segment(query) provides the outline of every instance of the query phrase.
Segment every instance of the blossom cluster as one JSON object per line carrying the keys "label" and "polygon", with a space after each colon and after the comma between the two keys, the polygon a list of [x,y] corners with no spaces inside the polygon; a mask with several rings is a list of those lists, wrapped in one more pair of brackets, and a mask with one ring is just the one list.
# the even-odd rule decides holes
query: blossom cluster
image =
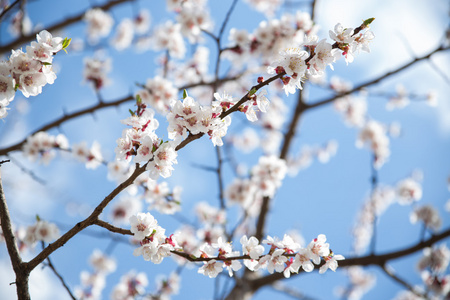
{"label": "blossom cluster", "polygon": [[181,33],[181,25],[178,23],[174,23],[169,20],[164,23],[157,26],[154,31],[152,36],[148,38],[143,38],[139,40],[137,45],[140,49],[144,50],[151,47],[155,51],[167,50],[171,57],[180,58],[178,59],[184,58],[186,51],[186,47],[184,43],[183,37]]}
{"label": "blossom cluster", "polygon": [[439,246],[435,246],[432,248],[425,248],[423,251],[423,257],[419,261],[417,267],[421,274],[422,279],[426,287],[426,289],[431,291],[438,297],[442,297],[448,296],[448,293],[450,293],[450,274],[444,274],[446,271],[450,261],[450,251],[444,243]]}
{"label": "blossom cluster", "polygon": [[67,139],[64,135],[60,134],[56,136],[51,135],[46,132],[42,131],[28,137],[22,148],[23,155],[32,161],[36,161],[38,158],[42,163],[48,164],[56,155],[55,148],[64,149],[69,149],[69,144]]}
{"label": "blossom cluster", "polygon": [[300,151],[297,155],[293,157],[289,157],[287,161],[288,169],[288,173],[291,177],[297,175],[299,171],[308,168],[313,162],[315,158],[320,162],[325,164],[334,156],[336,155],[338,147],[338,143],[334,140],[330,140],[324,145],[306,145],[302,147]]}
{"label": "blossom cluster", "polygon": [[122,137],[117,140],[117,146],[115,150],[117,160],[124,160],[129,162],[133,159],[135,163],[143,162],[147,163],[147,170],[150,170],[149,175],[151,179],[157,179],[160,175],[165,178],[170,176],[173,169],[172,165],[177,163],[177,154],[175,150],[176,145],[172,142],[164,142],[156,135],[155,130],[159,127],[159,122],[154,117],[154,110],[148,109],[142,102],[139,96],[137,103],[138,107],[135,112],[130,112],[133,114],[126,119],[120,122],[131,127],[123,130]]}
{"label": "blossom cluster", "polygon": [[227,58],[236,63],[241,62],[237,65],[245,66],[253,58],[260,56],[264,62],[272,62],[276,59],[276,55],[283,50],[301,44],[311,36],[318,32],[318,26],[314,24],[309,13],[305,12],[297,11],[295,15],[287,14],[282,15],[279,19],[272,19],[268,21],[262,21],[256,29],[251,34],[244,30],[231,29],[229,37],[230,43],[229,51],[225,52]]}
{"label": "blossom cluster", "polygon": [[93,272],[86,271],[82,271],[80,274],[81,285],[75,288],[74,292],[78,299],[85,299],[96,300],[101,299],[102,292],[106,284],[106,276],[111,273],[115,271],[117,266],[115,260],[109,257],[97,249],[93,251],[89,261],[94,270]]}
{"label": "blossom cluster", "polygon": [[95,57],[84,57],[84,65],[83,76],[85,81],[91,83],[95,90],[99,90],[105,86],[109,85],[112,81],[108,78],[108,74],[111,70],[111,58],[102,58],[102,59]]}
{"label": "blossom cluster", "polygon": [[137,273],[136,271],[132,270],[121,277],[119,282],[114,288],[110,296],[110,299],[113,300],[134,299],[145,294],[145,288],[148,284],[148,278],[144,272]]}
{"label": "blossom cluster", "polygon": [[[360,212],[353,230],[354,240],[353,250],[359,254],[365,251],[371,240],[373,233],[374,223],[392,204],[397,203],[401,205],[411,205],[422,199],[422,187],[420,181],[422,176],[420,171],[417,171],[410,176],[399,181],[395,186],[380,185],[375,189],[364,203]],[[430,205],[424,205],[422,206],[415,206],[410,215],[410,220],[412,224],[419,222],[423,224],[424,228],[434,232],[440,229],[442,222],[437,210]]]}
{"label": "blossom cluster", "polygon": [[[133,42],[135,34],[141,35],[147,33],[150,27],[151,20],[149,11],[142,8],[134,19],[125,18],[117,25],[114,37],[110,40],[110,44],[119,51],[121,51],[129,47]],[[86,31],[87,29],[88,42],[93,45],[97,44],[101,39],[110,35],[114,25],[114,20],[111,14],[99,8],[92,8],[85,13],[84,20],[87,25]]]}
{"label": "blossom cluster", "polygon": [[47,164],[56,156],[56,149],[58,149],[71,152],[74,158],[83,163],[84,163],[87,169],[94,169],[103,163],[103,156],[100,149],[100,145],[98,142],[94,141],[90,149],[88,148],[87,143],[83,142],[73,145],[71,150],[69,147],[69,143],[65,135],[59,134],[55,136],[43,131],[40,131],[33,135],[29,136],[22,147],[22,154],[30,160],[35,161],[39,159],[40,162]]}
{"label": "blossom cluster", "polygon": [[143,102],[154,109],[160,114],[165,115],[170,111],[170,104],[172,99],[176,99],[178,92],[177,88],[173,86],[172,82],[168,80],[158,76],[152,79],[148,79],[145,85],[145,88],[137,92],[137,95],[139,95]]}
{"label": "blossom cluster", "polygon": [[56,75],[52,68],[53,55],[68,46],[69,40],[58,37],[53,37],[48,31],[42,30],[37,36],[37,42],[31,42],[31,45],[26,47],[26,52],[20,50],[13,50],[9,60],[0,62],[0,118],[7,117],[7,107],[14,98],[16,90],[20,90],[25,97],[36,96],[42,92],[42,87],[48,84],[53,84],[56,78]]}
{"label": "blossom cluster", "polygon": [[260,157],[258,164],[251,169],[251,178],[235,179],[227,189],[225,195],[228,200],[231,204],[237,204],[241,206],[249,216],[255,216],[259,213],[261,204],[263,197],[273,197],[276,191],[281,185],[282,181],[286,175],[287,171],[286,161],[275,156],[271,155],[272,156],[264,156]]}
{"label": "blossom cluster", "polygon": [[[145,296],[151,299],[156,299],[167,300],[171,299],[171,296],[178,294],[180,287],[180,277],[176,272],[172,272],[169,276],[156,276],[156,291],[148,293],[145,290],[148,284],[148,280],[147,275],[143,272],[137,273],[133,269],[120,278],[120,280],[113,289],[109,299],[116,300],[133,299]],[[91,299],[90,297],[85,299]]]}
{"label": "blossom cluster", "polygon": [[194,134],[205,133],[209,135],[214,146],[222,146],[223,144],[222,137],[226,135],[228,127],[231,123],[231,117],[227,115],[224,119],[220,117],[223,110],[232,106],[232,102],[230,97],[221,97],[219,101],[213,101],[210,106],[203,106],[201,105],[191,97],[186,94],[182,102],[175,100],[171,102],[171,110],[167,115],[167,119],[169,122],[168,130],[169,138],[174,140],[175,145],[181,143],[182,139],[188,136],[188,132]]}
{"label": "blossom cluster", "polygon": [[351,300],[357,300],[362,299],[364,295],[371,289],[375,286],[376,282],[376,276],[372,273],[366,271],[363,267],[359,266],[353,266],[346,269],[345,272],[349,279],[349,284],[345,287],[339,287],[336,291],[339,297],[345,298]]}
{"label": "blossom cluster", "polygon": [[177,21],[181,26],[181,32],[184,36],[188,38],[191,43],[194,43],[200,40],[200,34],[202,30],[210,30],[213,25],[210,16],[209,12],[206,7],[203,3],[195,3],[195,1],[184,1],[178,10]]}
{"label": "blossom cluster", "polygon": [[[396,92],[394,95],[390,96],[388,101],[386,104],[386,110],[402,109],[409,105],[411,99],[423,98],[419,96],[411,93],[406,89],[406,87],[401,84],[396,84]],[[428,105],[433,107],[437,105],[437,95],[435,91],[431,90],[423,97]]]}
{"label": "blossom cluster", "polygon": [[247,2],[249,6],[258,11],[263,13],[268,17],[273,17],[273,16],[278,9],[282,3],[282,1],[280,0],[248,0],[244,1]]}
{"label": "blossom cluster", "polygon": [[[164,229],[158,225],[157,220],[149,213],[139,213],[130,217],[131,229],[135,239],[140,242],[140,247],[134,250],[133,255],[138,256],[142,255],[145,260],[158,264],[166,257],[179,253],[187,253],[194,259],[199,258],[203,263],[198,272],[213,279],[226,268],[230,276],[243,267],[240,262],[240,252],[233,249],[231,243],[226,241],[222,236],[217,237],[216,242],[211,241],[203,243],[199,248],[190,253],[183,246],[185,237],[178,234],[166,237]],[[255,237],[243,236],[240,240],[243,256],[249,256],[242,261],[248,269],[252,271],[267,269],[269,273],[282,272],[287,279],[291,273],[298,273],[300,268],[307,272],[311,272],[314,268],[314,264],[319,265],[323,259],[325,263],[319,268],[319,273],[324,273],[328,269],[335,271],[338,266],[337,261],[345,258],[341,255],[335,255],[329,248],[325,235],[321,234],[310,242],[304,249],[287,234],[282,240],[269,236],[262,242],[270,247],[269,252],[264,255],[265,249]]]}
{"label": "blossom cluster", "polygon": [[83,141],[83,142],[76,144],[72,145],[72,152],[76,159],[80,162],[84,163],[87,169],[95,169],[102,164],[103,160],[103,156],[101,152],[100,145],[98,142],[94,141],[91,147],[92,148],[88,148],[87,143]]}
{"label": "blossom cluster", "polygon": [[59,237],[59,228],[54,223],[50,223],[44,220],[40,220],[39,217],[37,221],[34,225],[26,227],[26,232],[25,236],[23,240],[26,245],[32,248],[38,241],[42,241],[47,243],[51,242]]}
{"label": "blossom cluster", "polygon": [[169,238],[165,236],[165,229],[159,226],[157,220],[149,213],[139,213],[130,217],[131,231],[134,235],[134,239],[140,242],[140,247],[135,249],[133,253],[134,256],[143,256],[144,260],[151,261],[156,264],[161,263],[164,258],[170,256],[172,251],[176,249],[180,249],[172,234]]}
{"label": "blossom cluster", "polygon": [[[352,62],[356,53],[363,51],[370,52],[368,44],[374,37],[373,33],[369,30],[359,34],[352,28],[345,28],[339,23],[335,26],[334,30],[329,32],[330,38],[336,42],[332,45],[324,39],[320,40],[317,36],[313,35],[308,36],[307,40],[298,47],[292,47],[280,52],[280,58],[271,64],[268,68],[268,74],[285,74],[283,81],[286,95],[294,94],[297,89],[302,89],[301,83],[307,75],[316,76],[321,76],[328,64],[332,69],[332,64],[339,59],[341,50],[347,63]],[[362,24],[362,29],[366,29],[373,19],[368,19]],[[303,47],[309,50],[309,52],[303,50]]]}
{"label": "blossom cluster", "polygon": [[[337,261],[345,258],[341,255],[334,255],[326,241],[325,235],[320,235],[311,241],[306,248],[303,248],[292,239],[289,235],[285,235],[282,241],[269,236],[262,242],[270,247],[269,252],[264,255],[265,249],[254,236],[248,238],[245,234],[240,240],[243,255],[248,256],[250,259],[244,259],[243,263],[250,271],[256,271],[266,269],[270,273],[278,272],[283,274],[286,278],[290,277],[291,273],[298,273],[301,267],[305,272],[311,272],[314,268],[314,264],[319,265],[322,259],[325,263],[319,268],[319,273],[324,273],[328,269],[335,271],[338,266]],[[219,238],[217,243],[205,244],[200,248],[201,258],[213,258],[203,263],[205,264],[197,271],[211,278],[216,277],[226,267],[230,276],[233,276],[233,271],[237,271],[242,267],[240,263],[230,258],[239,256],[239,251],[232,251],[231,243],[223,241],[223,238]],[[218,255],[214,256],[217,250]]]}
{"label": "blossom cluster", "polygon": [[366,145],[373,151],[374,157],[374,166],[378,168],[382,166],[386,161],[390,155],[390,150],[389,146],[390,142],[386,132],[386,128],[380,123],[373,120],[369,120],[364,126],[361,130],[359,134],[358,139],[356,142],[356,146],[360,148]]}

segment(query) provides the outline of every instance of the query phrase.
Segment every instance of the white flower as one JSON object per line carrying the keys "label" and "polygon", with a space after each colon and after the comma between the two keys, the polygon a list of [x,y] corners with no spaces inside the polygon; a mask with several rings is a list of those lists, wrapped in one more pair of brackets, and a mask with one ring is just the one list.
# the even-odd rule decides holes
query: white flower
{"label": "white flower", "polygon": [[116,29],[116,33],[115,37],[110,41],[112,45],[116,50],[121,51],[128,48],[131,44],[133,40],[134,34],[134,25],[133,23],[130,19],[126,18],[120,22]]}
{"label": "white flower", "polygon": [[411,223],[415,223],[418,221],[422,221],[426,227],[434,231],[436,231],[441,228],[442,222],[438,212],[435,208],[430,205],[426,205],[417,208],[411,213],[410,218]]}
{"label": "white flower", "polygon": [[49,243],[59,237],[59,230],[56,224],[47,222],[48,221],[38,221],[35,226],[35,230],[36,240],[45,241],[43,242]]}
{"label": "white flower", "polygon": [[116,264],[115,260],[107,256],[99,250],[95,249],[93,253],[91,255],[89,260],[91,264],[97,272],[99,272],[105,274],[113,272],[116,270]]}
{"label": "white flower", "polygon": [[359,134],[358,140],[356,142],[356,147],[361,147],[365,144],[369,144],[370,149],[372,150],[375,155],[375,160],[374,164],[376,168],[381,167],[386,161],[390,155],[389,143],[389,138],[387,137],[386,130],[382,124],[378,122],[371,120],[363,127]]}
{"label": "white flower", "polygon": [[332,63],[336,61],[340,57],[338,49],[332,49],[332,45],[328,43],[324,39],[319,42],[315,48],[315,54],[313,58],[308,62],[313,68],[309,69],[312,75],[322,75],[325,69],[328,64],[333,71]]}
{"label": "white flower", "polygon": [[149,30],[151,22],[151,18],[150,13],[147,9],[141,9],[138,15],[137,16],[134,20],[134,26],[136,33],[140,34],[144,34]]}
{"label": "white flower", "polygon": [[[291,76],[296,75],[294,76],[300,79],[305,74],[307,67],[305,61],[308,57],[308,53],[298,48],[290,48],[280,52],[281,58],[275,62],[271,64],[272,68],[275,69],[278,67],[282,67],[287,75]],[[272,73],[275,71],[271,71]]]}
{"label": "white flower", "polygon": [[422,271],[427,268],[430,268],[433,272],[442,273],[446,270],[449,264],[450,260],[450,251],[444,243],[439,246],[435,246],[431,248],[428,247],[423,250],[423,257],[419,261],[417,267],[420,271]]}
{"label": "white flower", "polygon": [[136,215],[134,215],[130,217],[131,231],[134,235],[134,237],[138,240],[142,240],[146,237],[150,235],[155,229],[156,231],[157,224],[157,220],[149,213],[139,213]]}
{"label": "white flower", "polygon": [[285,264],[287,260],[287,257],[283,256],[284,252],[284,250],[282,249],[278,249],[273,252],[271,256],[269,254],[269,257],[267,267],[268,272],[272,274],[275,272],[273,271],[279,272],[283,272],[285,268]]}
{"label": "white flower", "polygon": [[344,256],[340,255],[334,255],[333,252],[331,252],[331,250],[329,255],[324,257],[325,263],[324,265],[320,267],[319,272],[321,274],[325,273],[329,267],[333,272],[334,271],[337,269],[338,265],[337,261],[339,260],[343,260],[345,259]]}
{"label": "white flower", "polygon": [[11,77],[7,77],[2,75],[0,75],[0,101],[3,101],[4,105],[5,106],[6,106],[14,99],[15,95],[15,88],[14,90],[15,84],[15,79]]}
{"label": "white flower", "polygon": [[398,183],[397,186],[397,190],[398,202],[403,205],[407,205],[420,200],[422,197],[422,188],[420,184],[412,178],[406,178]]}
{"label": "white flower", "polygon": [[[228,271],[230,277],[234,276],[233,275],[233,271],[237,271],[242,268],[242,264],[237,260],[232,260],[230,261],[226,261],[225,260],[224,265]],[[232,252],[231,255],[239,255],[239,253],[237,250],[236,252]]]}
{"label": "white flower", "polygon": [[53,53],[55,53],[61,50],[62,48],[62,43],[63,39],[60,37],[53,37],[52,34],[45,30],[44,30],[37,34],[37,42]]}
{"label": "white flower", "polygon": [[108,13],[104,11],[99,8],[95,8],[88,10],[84,16],[84,18],[87,23],[87,31],[88,39],[90,43],[94,44],[98,43],[99,39],[108,36],[112,28],[114,21],[112,17]]}
{"label": "white flower", "polygon": [[223,263],[219,261],[212,259],[204,264],[203,266],[199,268],[198,273],[202,274],[211,278],[215,278],[223,269]]}
{"label": "white flower", "polygon": [[330,254],[329,245],[329,244],[324,242],[326,242],[326,236],[322,234],[321,233],[318,237],[311,241],[307,248],[309,252],[309,255],[312,261],[316,264],[320,264],[321,258],[322,257],[326,257]]}
{"label": "white flower", "polygon": [[204,7],[196,5],[183,5],[182,9],[177,16],[177,22],[181,24],[181,33],[187,37],[191,43],[195,43],[200,37],[201,30],[209,30],[212,26],[212,25],[208,11],[204,9]]}
{"label": "white flower", "polygon": [[164,50],[168,50],[170,56],[180,59],[184,58],[186,51],[186,49],[183,37],[181,33],[181,24],[177,23],[174,24],[172,21],[167,21],[163,24],[162,24],[155,28],[153,35],[150,41],[150,47],[157,51]]}
{"label": "white flower", "polygon": [[309,252],[307,249],[303,248],[301,248],[295,256],[294,262],[292,263],[296,266],[297,270],[299,267],[302,267],[305,272],[311,272],[314,268],[314,266],[309,256]]}
{"label": "white flower", "polygon": [[257,238],[253,236],[249,238],[245,235],[241,237],[240,242],[242,245],[242,250],[244,255],[248,255],[253,259],[257,259],[262,255],[264,251],[264,247],[261,245],[259,245],[259,242]]}
{"label": "white flower", "polygon": [[175,150],[175,148],[171,142],[166,142],[159,146],[157,150],[154,153],[154,160],[157,165],[161,167],[171,166],[173,164],[177,164],[177,159],[176,161],[177,153]]}
{"label": "white flower", "polygon": [[372,31],[368,30],[362,34],[360,33],[355,39],[354,43],[352,44],[354,48],[353,52],[359,53],[361,50],[370,53],[369,43],[375,38],[375,36]]}
{"label": "white flower", "polygon": [[352,37],[354,31],[353,28],[345,28],[339,23],[335,25],[334,32],[330,30],[329,32],[330,38],[339,43],[345,43],[349,44],[353,42],[354,38],[355,37]]}

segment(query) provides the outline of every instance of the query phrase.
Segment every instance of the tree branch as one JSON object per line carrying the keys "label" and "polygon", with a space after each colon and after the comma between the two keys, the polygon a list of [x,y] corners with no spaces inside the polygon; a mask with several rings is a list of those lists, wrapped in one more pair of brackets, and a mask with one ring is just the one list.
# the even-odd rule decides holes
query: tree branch
{"label": "tree branch", "polygon": [[[371,255],[360,257],[346,258],[345,260],[339,261],[339,267],[364,266],[374,265],[378,266],[383,267],[388,261],[396,259],[407,256],[423,249],[429,247],[438,242],[450,236],[450,228],[447,228],[446,230],[439,234],[432,237],[425,241],[422,241],[414,245],[400,250],[394,251],[379,255]],[[271,284],[276,281],[284,278],[283,273],[275,273],[273,274],[256,279],[251,282],[252,289],[254,292],[260,288],[266,285]],[[293,275],[298,275],[304,272],[300,270],[298,274],[290,274]]]}
{"label": "tree branch", "polygon": [[[109,102],[105,102],[99,103],[90,107],[80,110],[70,114],[61,116],[60,118],[53,121],[37,129],[28,135],[30,136],[35,134],[41,131],[48,131],[48,130],[59,126],[67,121],[89,113],[92,113],[100,109],[101,109],[113,106],[117,106],[123,103],[134,99],[134,96],[127,96],[127,97]],[[12,151],[20,150],[25,143],[27,139],[26,138],[21,141],[15,144],[5,148],[0,149],[0,155],[5,155]]]}
{"label": "tree branch", "polygon": [[400,284],[406,288],[419,297],[426,299],[427,299],[427,296],[418,292],[416,289],[404,280],[397,276],[394,271],[389,269],[389,266],[385,265],[381,267],[381,268],[387,276],[394,280],[396,282]]}
{"label": "tree branch", "polygon": [[[22,36],[15,40],[7,44],[0,46],[0,53],[4,53],[20,47],[23,44],[34,40],[36,36],[39,32],[34,32],[27,35]],[[82,20],[85,14],[84,12],[75,16],[66,18],[62,21],[58,23],[48,26],[44,27],[45,30],[52,32],[63,28],[69,25],[73,24]],[[127,2],[134,1],[135,0],[113,0],[100,6],[96,6],[106,11],[119,4]]]}
{"label": "tree branch", "polygon": [[420,61],[428,59],[434,54],[443,51],[449,50],[450,46],[445,47],[440,45],[439,47],[435,49],[429,53],[421,57],[416,58],[408,63],[392,71],[386,73],[376,78],[365,83],[359,85],[351,90],[344,92],[327,99],[321,100],[311,104],[307,104],[307,109],[319,107],[326,104],[333,102],[337,99],[353,93],[369,86],[373,85],[406,69]]}
{"label": "tree branch", "polygon": [[17,0],[15,1],[10,5],[5,8],[1,13],[0,16],[0,20],[2,19],[4,15],[8,13],[14,6],[20,2],[20,0]]}
{"label": "tree branch", "polygon": [[121,229],[123,228],[116,227],[106,222],[99,219],[97,219],[93,224],[104,228],[112,232],[117,233],[124,235],[133,235],[131,231],[126,229]]}
{"label": "tree branch", "polygon": [[117,187],[107,196],[104,199],[94,210],[89,217],[82,221],[78,223],[56,241],[50,244],[34,258],[24,265],[29,272],[46,259],[53,252],[61,247],[66,243],[74,236],[87,227],[92,225],[97,224],[98,217],[102,212],[107,205],[122,191],[127,187],[133,183],[135,179],[145,171],[146,165],[141,166],[137,165],[135,171],[131,174],[129,178],[122,183]]}
{"label": "tree branch", "polygon": [[12,224],[1,180],[1,163],[0,166],[0,221],[7,248],[16,278],[15,282],[17,291],[18,299],[30,299],[28,288],[29,273],[26,269],[19,253],[15,236],[12,229]]}
{"label": "tree branch", "polygon": [[[71,291],[69,287],[66,283],[64,279],[57,271],[55,267],[51,261],[49,256],[48,258],[47,256],[47,263],[50,268],[58,278],[61,282],[64,287],[68,293],[70,297],[74,300],[77,300]],[[42,246],[44,249],[44,242],[42,242]]]}

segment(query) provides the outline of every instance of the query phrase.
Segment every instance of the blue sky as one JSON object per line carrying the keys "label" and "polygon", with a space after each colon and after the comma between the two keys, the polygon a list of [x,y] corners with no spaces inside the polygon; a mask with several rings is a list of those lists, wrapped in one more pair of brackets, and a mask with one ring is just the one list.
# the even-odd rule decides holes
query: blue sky
{"label": "blue sky", "polygon": [[[332,138],[339,143],[338,153],[326,165],[317,162],[294,178],[286,177],[272,204],[272,210],[268,220],[267,234],[281,237],[291,228],[297,228],[308,242],[319,234],[326,234],[333,251],[346,256],[350,254],[352,241],[351,231],[357,213],[370,191],[371,155],[367,150],[355,148],[357,130],[347,127],[331,104],[305,113],[301,120],[300,131],[292,147],[295,153],[304,145],[322,145]],[[386,97],[368,97],[368,113],[372,118],[385,123],[396,121],[402,125],[402,136],[391,141],[391,157],[379,171],[380,184],[393,185],[419,168],[424,174],[422,204],[430,203],[440,210],[444,229],[450,224],[448,214],[442,209],[449,196],[446,179],[450,174],[450,162],[447,158],[450,147],[450,121],[449,84],[434,70],[436,64],[448,77],[449,56],[446,52],[432,57],[433,64],[424,62],[370,88],[368,93],[393,92],[397,83],[402,83],[411,93],[426,94],[431,88],[438,92],[438,107],[432,108],[423,103],[412,103],[403,110],[385,111]],[[371,27],[376,37],[371,46],[372,54],[362,53],[347,67],[342,59],[335,66],[335,72],[329,70],[328,76],[337,75],[357,85],[398,67],[412,58],[409,46],[418,57],[436,47],[448,22],[448,2],[439,0],[434,2],[397,0],[393,1],[325,1],[318,1],[317,22],[321,27],[319,38],[328,38],[328,30],[339,22],[348,27],[357,27],[363,18],[376,17]],[[47,182],[45,186],[38,184],[11,164],[2,166],[2,178],[12,216],[17,224],[31,225],[36,214],[67,227],[60,227],[63,231],[82,219],[85,213],[113,189],[116,184],[106,180],[106,167],[92,171],[71,159],[57,159],[48,166],[30,163],[18,153],[15,158]],[[89,85],[82,83],[83,53],[58,54],[55,59],[59,72],[55,84],[46,86],[42,95],[27,99],[18,94],[12,105],[27,101],[30,111],[24,116],[13,112],[0,126],[0,148],[20,140],[29,132],[61,115],[63,110],[70,112],[96,103],[96,97]],[[216,166],[215,149],[206,137],[181,150],[173,176],[167,180],[170,186],[182,185],[183,215],[194,221],[193,208],[199,200],[218,206],[216,178],[204,170],[194,168],[193,164]],[[86,140],[89,145],[95,140],[101,143],[105,159],[114,160],[115,142],[125,127],[118,120],[125,118],[132,102],[116,108],[106,109],[64,124],[59,130],[68,136],[71,144]],[[106,53],[113,59],[112,84],[101,93],[106,101],[118,99],[136,90],[135,84],[154,76],[156,55],[152,52],[138,53],[131,49],[120,52],[111,49]],[[394,204],[379,220],[377,250],[381,252],[393,250],[414,244],[419,240],[420,226],[409,223],[410,207]],[[73,289],[78,284],[81,270],[91,270],[86,261],[94,248],[106,250],[111,240],[81,234],[53,254],[53,261]],[[168,274],[177,267],[170,258],[157,265],[132,256],[133,246],[118,244],[113,251],[118,263],[118,270],[107,277],[107,285],[104,294],[105,300],[123,273],[130,269],[146,272],[150,282],[148,292],[154,289],[154,279],[158,273]],[[285,281],[288,285],[318,299],[337,299],[333,289],[338,285],[345,286],[348,282],[343,272],[303,275]],[[36,1],[29,3],[29,15],[33,22],[47,25],[79,12],[92,2],[85,1]],[[197,273],[197,268],[182,270],[181,293],[172,299],[186,299],[186,292],[193,299],[211,299],[214,281]],[[227,27],[245,28],[251,32],[266,17],[250,8],[244,1],[239,1]],[[364,299],[392,299],[402,287],[388,279],[377,268],[367,268],[378,275],[376,287],[369,292]],[[420,278],[414,267],[420,253],[391,263],[398,273],[412,284],[420,284]],[[149,9],[152,16],[152,27],[175,16],[166,12],[164,1],[136,1],[138,7]],[[216,33],[232,1],[208,1]],[[54,292],[62,299],[66,296],[53,274],[33,275],[57,288],[34,291],[38,295],[44,290]],[[13,280],[3,266],[8,264],[5,247],[0,247],[1,291],[8,289],[4,284]],[[181,225],[175,218],[152,212],[169,234]],[[267,287],[256,294],[254,299],[291,299]],[[79,22],[63,31],[60,36],[83,37],[85,25]],[[112,10],[114,18],[132,17],[133,10],[131,4],[124,4]],[[328,92],[312,86],[309,90],[309,101],[314,102],[327,96]],[[256,163],[260,153],[245,154],[233,152],[250,167]],[[239,116],[233,116],[232,134],[241,130],[236,124],[246,124]],[[78,213],[67,214],[67,203],[78,203]],[[1,22],[1,43],[7,42],[6,23]],[[225,167],[225,185],[234,179],[230,168]],[[296,97],[290,96],[284,102],[292,109]],[[212,47],[212,41],[205,36],[206,46]],[[41,300],[56,296],[43,293]],[[96,228],[88,228],[87,232],[102,232]],[[159,133],[165,136],[165,128],[161,126]],[[92,55],[93,50],[87,50],[86,55]],[[300,10],[310,9],[305,4]],[[223,43],[228,41],[225,33]]]}

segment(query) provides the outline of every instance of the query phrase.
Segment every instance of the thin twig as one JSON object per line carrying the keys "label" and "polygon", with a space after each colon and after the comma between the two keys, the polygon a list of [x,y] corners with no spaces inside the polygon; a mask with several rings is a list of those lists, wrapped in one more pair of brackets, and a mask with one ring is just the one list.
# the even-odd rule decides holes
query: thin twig
{"label": "thin twig", "polygon": [[396,282],[400,284],[404,287],[406,288],[416,295],[422,298],[426,299],[428,298],[427,295],[421,293],[416,290],[413,286],[408,283],[403,279],[396,275],[393,269],[386,265],[381,266],[380,267],[384,272],[385,274]]}
{"label": "thin twig", "polygon": [[[38,265],[43,261],[51,254],[55,251],[60,248],[66,243],[73,237],[81,231],[90,226],[98,223],[98,218],[105,208],[119,193],[132,184],[137,177],[144,173],[146,168],[146,164],[142,166],[137,165],[135,170],[130,176],[130,177],[123,182],[118,186],[107,196],[103,200],[86,219],[78,223],[53,243],[49,245],[35,257],[27,263],[25,263],[26,269],[30,272]],[[100,222],[100,224],[104,224]]]}
{"label": "thin twig", "polygon": [[[423,242],[419,242],[409,247],[399,250],[388,252],[384,254],[363,256],[364,257],[354,257],[346,258],[345,260],[339,261],[339,267],[364,266],[374,265],[377,266],[381,266],[385,265],[389,261],[407,256],[431,246],[436,243],[449,237],[450,237],[450,228],[447,229]],[[262,287],[284,278],[284,275],[281,273],[275,273],[256,279],[252,280],[251,285],[254,291],[255,291]],[[291,274],[291,276],[297,276],[303,273],[301,269],[298,274]]]}
{"label": "thin twig", "polygon": [[[74,300],[77,300],[71,291],[69,287],[66,283],[64,279],[59,273],[56,269],[52,262],[51,263],[50,257],[47,257],[47,264],[53,272],[58,278],[59,279],[66,290],[71,298]],[[44,242],[42,242],[42,248],[45,248]]]}
{"label": "thin twig", "polygon": [[230,18],[231,14],[234,9],[237,2],[237,0],[233,0],[233,2],[230,7],[223,22],[219,32],[218,39],[220,40],[222,36],[226,26]]}
{"label": "thin twig", "polygon": [[14,165],[15,165],[24,173],[28,175],[34,180],[38,183],[42,185],[46,185],[46,181],[38,176],[32,171],[23,166],[21,163],[10,155],[7,155],[7,156],[11,161]]}
{"label": "thin twig", "polygon": [[314,300],[317,298],[312,298],[307,296],[295,289],[287,285],[281,284],[282,283],[275,282],[275,283],[270,286],[275,290],[280,292],[295,299],[306,300]]}
{"label": "thin twig", "polygon": [[374,153],[370,166],[371,164],[371,197],[370,199],[373,218],[372,227],[372,233],[370,249],[371,249],[371,254],[375,254],[377,233],[377,224],[376,204],[374,198],[377,191],[378,185],[378,172],[375,166],[376,156]]}
{"label": "thin twig", "polygon": [[3,16],[7,14],[14,6],[20,2],[20,0],[17,0],[15,1],[10,5],[5,8],[0,14],[0,21],[3,17]]}
{"label": "thin twig", "polygon": [[307,109],[317,108],[327,104],[331,103],[337,99],[356,92],[364,88],[371,86],[380,82],[410,67],[420,61],[428,59],[434,54],[443,51],[449,50],[450,46],[440,46],[427,54],[421,57],[415,59],[392,71],[386,73],[376,78],[361,84],[348,91],[340,93],[334,96],[327,99],[321,100],[311,104],[307,104]]}
{"label": "thin twig", "polygon": [[[116,100],[109,102],[98,103],[90,107],[85,108],[70,114],[65,114],[59,118],[35,130],[29,134],[30,136],[38,132],[42,131],[46,131],[50,129],[55,128],[68,121],[76,118],[80,116],[94,112],[101,109],[113,106],[117,106],[123,103],[135,99],[131,96],[126,96],[126,97]],[[21,149],[21,147],[27,142],[25,137],[23,140],[15,144],[5,148],[0,149],[0,155],[5,155],[12,151],[16,151]]]}
{"label": "thin twig", "polygon": [[219,189],[219,200],[221,209],[226,209],[226,207],[224,197],[224,190],[222,174],[222,168],[223,162],[222,160],[220,147],[214,147],[216,148],[217,160],[218,165],[216,170],[218,183]]}

